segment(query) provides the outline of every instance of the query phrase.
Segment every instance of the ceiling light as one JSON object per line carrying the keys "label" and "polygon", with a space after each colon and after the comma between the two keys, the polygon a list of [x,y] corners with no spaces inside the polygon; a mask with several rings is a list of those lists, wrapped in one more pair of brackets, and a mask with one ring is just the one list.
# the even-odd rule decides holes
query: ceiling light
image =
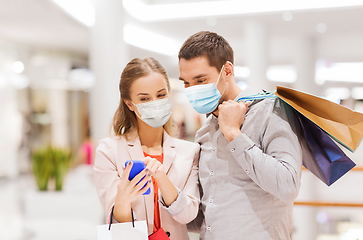
{"label": "ceiling light", "polygon": [[363,83],[363,62],[336,62],[325,65],[321,61],[317,64],[315,77],[318,84],[324,83],[326,81],[350,82]]}
{"label": "ceiling light", "polygon": [[24,64],[20,61],[16,61],[12,64],[11,68],[13,72],[19,74],[23,72],[24,70]]}
{"label": "ceiling light", "polygon": [[267,70],[266,75],[267,79],[271,81],[284,82],[291,83],[296,81],[297,79],[297,75],[295,67],[292,65],[275,65],[273,66],[269,66]]}
{"label": "ceiling light", "polygon": [[282,16],[283,20],[286,21],[292,21],[293,19],[293,14],[290,12],[284,12]]}
{"label": "ceiling light", "polygon": [[155,52],[166,55],[173,56],[177,55],[181,45],[175,40],[171,38],[140,28],[133,25],[128,24],[124,26],[123,34],[124,41],[129,44],[140,48]]}
{"label": "ceiling light", "polygon": [[89,27],[93,26],[95,22],[95,8],[93,3],[92,0],[52,0],[52,1],[65,11],[65,12],[78,21],[85,25]]}
{"label": "ceiling light", "polygon": [[316,28],[317,32],[322,33],[326,32],[327,28],[327,25],[323,23],[318,23],[320,24],[317,24]]}
{"label": "ceiling light", "polygon": [[248,67],[240,66],[234,66],[234,76],[237,78],[247,79],[250,75],[250,69]]}
{"label": "ceiling light", "polygon": [[351,94],[354,99],[363,99],[363,87],[355,87],[351,90]]}
{"label": "ceiling light", "polygon": [[193,2],[169,4],[147,4],[140,0],[123,0],[123,6],[132,17],[141,21],[160,21],[176,19],[183,19],[212,16],[233,15],[239,15],[274,12],[283,12],[301,10],[323,9],[345,7],[350,7],[363,6],[363,0],[322,0],[318,1],[314,0],[297,1],[285,0],[277,0],[273,1],[269,0],[242,1],[238,0],[214,1]]}
{"label": "ceiling light", "polygon": [[327,99],[328,99],[332,101],[337,102],[334,100],[344,100],[349,98],[351,94],[349,89],[344,87],[333,87],[335,88],[330,88],[326,89],[325,94]]}

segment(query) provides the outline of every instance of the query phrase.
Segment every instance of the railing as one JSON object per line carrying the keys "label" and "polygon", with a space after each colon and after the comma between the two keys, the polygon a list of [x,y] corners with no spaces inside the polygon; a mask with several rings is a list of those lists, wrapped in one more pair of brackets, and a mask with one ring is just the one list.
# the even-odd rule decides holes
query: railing
{"label": "railing", "polygon": [[294,205],[313,206],[320,207],[363,207],[363,203],[338,203],[326,202],[308,201],[298,201],[294,202]]}
{"label": "railing", "polygon": [[[363,207],[363,203],[343,203],[327,202],[309,201],[298,201],[294,202],[294,205],[312,206],[319,207]],[[349,171],[363,171],[363,167],[359,166],[358,168],[357,166],[353,168]],[[308,170],[304,167],[301,169],[306,170]]]}

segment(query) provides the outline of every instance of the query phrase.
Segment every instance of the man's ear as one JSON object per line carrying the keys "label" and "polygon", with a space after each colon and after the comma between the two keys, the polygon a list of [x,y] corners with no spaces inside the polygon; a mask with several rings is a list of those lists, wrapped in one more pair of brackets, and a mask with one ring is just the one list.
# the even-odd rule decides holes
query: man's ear
{"label": "man's ear", "polygon": [[134,106],[131,101],[132,100],[124,100],[124,102],[129,109],[130,111],[134,111]]}
{"label": "man's ear", "polygon": [[232,76],[233,78],[233,64],[229,61],[227,61],[224,66],[224,70],[226,81],[228,81]]}

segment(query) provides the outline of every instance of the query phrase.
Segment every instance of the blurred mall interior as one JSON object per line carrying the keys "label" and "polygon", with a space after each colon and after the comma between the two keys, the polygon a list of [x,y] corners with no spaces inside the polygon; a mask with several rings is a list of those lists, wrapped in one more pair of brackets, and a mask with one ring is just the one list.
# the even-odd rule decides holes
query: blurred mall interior
{"label": "blurred mall interior", "polygon": [[[201,30],[210,30],[218,33],[227,39],[235,51],[235,78],[242,89],[248,87],[254,92],[273,91],[277,85],[290,87],[322,97],[363,113],[363,0],[327,1],[323,0],[307,1],[258,0],[254,1],[205,0],[0,0],[0,234],[0,240],[97,240],[96,226],[106,223],[105,215],[98,199],[93,180],[92,162],[86,160],[85,146],[90,146],[94,150],[99,140],[109,135],[112,117],[118,105],[119,98],[118,85],[120,74],[126,63],[134,57],[152,56],[166,68],[172,87],[173,118],[177,137],[193,141],[195,132],[203,123],[205,116],[197,114],[191,107],[183,92],[183,87],[179,79],[177,52],[183,42],[191,35]],[[314,240],[363,239],[363,192],[359,184],[363,182],[363,145],[353,153],[343,150],[358,165],[329,187],[308,171],[303,171],[301,188],[293,212],[294,229],[292,235],[292,240]],[[36,166],[35,153],[49,146],[72,153],[60,191],[54,178],[49,181],[47,191],[39,191],[34,170]],[[191,239],[198,239],[198,235],[191,233]]]}

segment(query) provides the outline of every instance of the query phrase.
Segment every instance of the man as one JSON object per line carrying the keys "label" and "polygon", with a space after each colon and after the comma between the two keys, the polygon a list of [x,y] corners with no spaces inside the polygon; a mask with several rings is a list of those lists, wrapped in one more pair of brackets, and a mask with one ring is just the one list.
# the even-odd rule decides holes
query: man
{"label": "man", "polygon": [[200,113],[209,114],[205,124],[198,131],[195,139],[201,146],[201,151],[199,167],[199,177],[203,195],[201,201],[201,207],[204,217],[200,232],[200,239],[212,240],[233,239],[260,240],[281,240],[290,239],[292,228],[292,212],[293,202],[299,192],[302,161],[301,147],[294,128],[288,122],[287,106],[278,99],[255,100],[251,103],[237,102],[239,98],[246,95],[238,86],[233,76],[233,50],[224,38],[213,32],[203,31],[193,35],[186,40],[179,52],[179,60],[180,78],[184,83],[186,94],[194,109]]}

